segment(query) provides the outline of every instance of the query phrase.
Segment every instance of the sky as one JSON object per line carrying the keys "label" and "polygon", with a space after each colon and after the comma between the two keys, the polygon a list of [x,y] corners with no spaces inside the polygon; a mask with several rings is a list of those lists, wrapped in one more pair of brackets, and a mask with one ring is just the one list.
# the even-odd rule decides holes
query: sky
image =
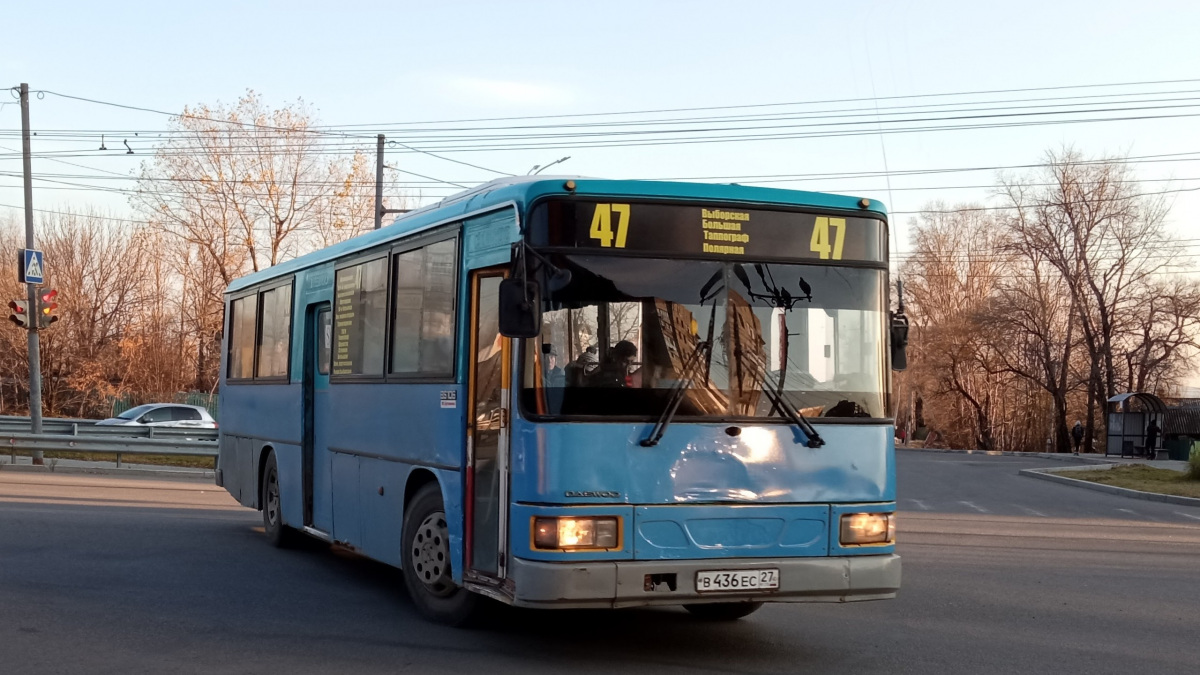
{"label": "sky", "polygon": [[[1200,79],[1200,54],[1195,41],[1200,2],[805,2],[471,2],[437,3],[393,2],[13,3],[5,9],[6,34],[0,48],[0,83],[170,112],[198,103],[231,103],[251,88],[271,106],[306,100],[324,125],[353,125],[860,99],[855,103],[736,110],[720,114],[859,109],[877,106],[996,101],[1012,107],[1029,98],[1086,94],[1141,93],[1179,102],[1166,113],[1200,113],[1193,105],[1200,90],[1200,82],[919,99],[895,98],[915,95]],[[987,200],[996,171],[905,176],[898,173],[919,169],[1028,165],[1069,144],[1087,155],[1122,154],[1141,156],[1200,151],[1200,116],[1168,119],[680,145],[439,153],[448,160],[389,148],[389,165],[465,186],[568,156],[553,172],[600,177],[678,178],[816,174],[891,170],[893,177],[831,178],[770,185],[846,193],[880,199],[899,215],[893,226],[903,244],[906,215],[937,199],[951,203]],[[46,95],[30,104],[34,129],[162,130],[167,117]],[[1192,158],[1134,165],[1147,190],[1200,188],[1199,153]],[[131,215],[125,196],[109,192],[70,190],[39,182],[34,201],[41,208],[94,203],[118,215]],[[147,137],[106,136],[107,153],[73,161],[108,171],[135,172],[145,158]],[[18,138],[0,138],[0,204],[20,206]],[[1194,227],[1200,204],[1199,192],[1173,192],[1172,227],[1180,233]],[[0,131],[20,128],[18,105],[0,106]],[[34,173],[88,173],[38,160]],[[420,196],[426,202],[458,188],[423,186]],[[470,162],[495,172],[455,164],[451,159]],[[140,152],[122,153],[127,138]],[[373,138],[365,134],[361,146],[371,151]]]}
{"label": "sky", "polygon": [[[859,122],[901,106],[1000,108],[1035,105],[1030,99],[1072,96],[1055,104],[1110,108],[1120,93],[1125,106],[1156,106],[1140,113],[1092,113],[1090,117],[1175,115],[1169,118],[882,134],[857,125],[858,135],[691,144],[472,151],[461,143],[434,156],[388,147],[393,180],[416,181],[415,174],[466,186],[568,157],[549,173],[618,178],[701,178],[751,183],[741,177],[816,174],[820,179],[769,183],[777,187],[839,192],[880,199],[893,213],[892,229],[902,251],[906,246],[908,217],[933,201],[988,203],[998,171],[904,174],[913,170],[1024,166],[1068,145],[1087,155],[1172,156],[1133,164],[1144,192],[1169,191],[1171,231],[1199,242],[1200,189],[1200,2],[1013,1],[1002,3],[911,1],[876,2],[611,0],[601,3],[537,2],[220,2],[45,2],[8,3],[0,52],[0,87],[26,82],[36,90],[167,112],[197,104],[232,103],[250,89],[271,106],[304,100],[324,125],[356,125],[351,143],[373,153],[375,129],[388,124],[388,138],[416,148],[446,148],[403,123],[535,116],[539,119],[473,125],[530,125],[640,119],[630,116],[546,118],[552,116],[667,109],[760,106],[656,115],[664,117],[826,112],[828,126],[803,131],[838,132],[838,111],[857,110]],[[59,145],[35,136],[34,150],[86,149],[73,167],[36,158],[33,172],[84,175],[136,174],[169,117],[46,94],[31,101],[32,126],[36,130],[109,130],[101,154],[97,137]],[[21,206],[19,140],[19,106],[0,91],[0,204]],[[122,193],[37,182],[35,208],[98,206],[116,217],[136,217]],[[422,182],[414,197],[426,203],[460,188]],[[77,184],[131,187],[131,181],[75,179]],[[871,171],[870,178],[827,175]],[[0,218],[21,212],[0,205]]]}

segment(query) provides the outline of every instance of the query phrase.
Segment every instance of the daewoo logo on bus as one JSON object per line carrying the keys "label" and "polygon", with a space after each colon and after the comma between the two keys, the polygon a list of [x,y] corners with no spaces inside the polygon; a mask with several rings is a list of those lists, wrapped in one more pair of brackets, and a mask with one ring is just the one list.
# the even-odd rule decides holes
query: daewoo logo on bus
{"label": "daewoo logo on bus", "polygon": [[621,496],[619,492],[613,491],[565,491],[564,496],[568,498],[618,498]]}

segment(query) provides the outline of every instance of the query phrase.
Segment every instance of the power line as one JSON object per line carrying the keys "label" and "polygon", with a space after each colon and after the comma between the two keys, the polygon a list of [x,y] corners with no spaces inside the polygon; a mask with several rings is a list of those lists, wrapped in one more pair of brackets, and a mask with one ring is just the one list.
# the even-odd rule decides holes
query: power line
{"label": "power line", "polygon": [[[40,173],[35,172],[32,179],[67,185],[78,186],[85,189],[112,189],[108,187],[68,181],[91,180],[131,181],[138,183],[209,183],[213,181],[204,178],[144,177],[125,175],[99,175]],[[909,186],[890,188],[895,191],[942,191],[968,189],[983,190],[996,190],[1006,186],[1000,183],[993,184]],[[372,180],[353,181],[339,180],[289,180],[288,185],[311,187],[342,187],[349,186],[373,188],[376,183]],[[1142,178],[1123,180],[1093,181],[1082,181],[1083,186],[1103,183],[1121,185],[1152,183],[1196,181],[1200,179],[1196,177]],[[384,181],[387,185],[404,188],[423,188],[446,189],[437,187],[448,184],[462,189],[463,185],[430,178],[425,181]],[[884,187],[848,186],[832,186],[821,188],[827,192],[876,191],[888,189]],[[765,181],[744,181],[743,184],[752,184],[774,182],[798,182],[802,180],[829,180],[828,177]],[[1021,183],[1022,187],[1053,187],[1058,183]],[[0,171],[0,176],[15,178],[22,177],[20,173]],[[234,181],[228,181],[234,185],[243,184],[253,185],[255,181]],[[126,191],[136,192],[141,190],[122,188]]]}
{"label": "power line", "polygon": [[[955,209],[937,210],[889,211],[889,215],[944,214],[952,214],[966,212],[1012,210],[1013,206],[997,206],[995,207],[967,207]],[[1184,188],[1145,193],[1133,194],[1098,200],[1084,200],[1090,203],[1116,201],[1169,194],[1200,191],[1200,187]]]}
{"label": "power line", "polygon": [[[800,132],[652,139],[635,139],[563,141],[559,140],[550,142],[446,144],[411,152],[490,152],[595,148],[619,148],[726,143],[856,137],[865,135],[923,133],[949,131],[963,131],[1109,122],[1162,120],[1200,117],[1200,112],[1162,115],[1143,115],[1065,120],[1049,120],[1014,122],[911,127],[879,130],[865,129],[841,131]],[[76,150],[35,152],[36,157],[77,158],[107,156],[98,151]],[[362,149],[328,145],[309,151],[313,155],[345,154],[347,149]],[[194,153],[185,150],[201,149],[197,147],[167,152],[159,148],[155,153],[155,157],[190,156]],[[224,153],[221,156],[257,156],[253,151]],[[0,154],[0,159],[11,159],[17,156]],[[298,146],[278,146],[282,151]]]}
{"label": "power line", "polygon": [[[895,170],[886,173],[878,171],[862,171],[797,174],[772,174],[725,176],[644,177],[639,180],[737,182],[741,184],[763,184],[789,182],[822,181],[833,179],[861,179],[882,177],[886,175],[897,177],[1019,169],[1037,169],[1045,167],[1072,165],[1139,164],[1200,161],[1200,151],[1129,156],[1124,158],[1103,158],[1051,163],[960,167],[941,167],[905,170]],[[152,181],[157,182],[205,182],[203,178],[183,178],[144,177],[105,171],[112,176],[101,176],[37,173],[37,177],[64,179]],[[964,186],[921,186],[895,189],[909,191],[913,190],[986,189],[1003,187],[1002,184]],[[312,185],[346,185],[346,180],[298,181],[295,184]],[[1138,179],[1118,182],[1168,182],[1172,180],[1196,180],[1192,178]],[[464,181],[445,181],[425,176],[431,184],[446,184],[461,188]],[[105,170],[51,158],[43,159],[99,171]],[[871,190],[866,187],[850,188],[825,188],[829,191]],[[404,184],[389,180],[389,184],[413,187],[418,186],[410,181]],[[364,181],[351,184],[374,185],[374,181]],[[1030,186],[1046,185],[1038,183]]]}
{"label": "power line", "polygon": [[[541,119],[557,119],[645,114],[653,114],[715,110],[752,109],[773,107],[861,102],[880,100],[902,100],[962,96],[1049,91],[1075,90],[1093,88],[1112,88],[1130,86],[1143,86],[1167,84],[1192,84],[1200,82],[1200,78],[1187,79],[1077,85],[1065,85],[1030,88],[1020,88],[900,95],[871,98],[866,97],[787,102],[696,107],[649,109],[630,111],[563,114],[462,119],[443,121],[427,121],[392,124],[415,124],[460,123]],[[376,127],[384,125],[375,123],[369,124],[337,125],[331,128]]]}
{"label": "power line", "polygon": [[[925,122],[942,122],[1072,114],[1076,115],[1121,112],[1139,112],[1196,107],[1196,104],[1161,105],[1109,107],[1097,107],[1093,104],[1086,104],[1093,107],[1082,110],[1065,111],[1045,110],[989,114],[947,115],[913,117],[913,113],[895,113],[909,115],[902,119],[879,120],[877,116],[868,113],[863,115],[867,120],[845,120],[846,115],[798,116],[793,119],[840,119],[844,121],[813,124],[783,124],[730,127],[660,129],[645,129],[622,131],[522,134],[502,134],[463,136],[446,136],[444,130],[431,130],[436,135],[422,138],[406,136],[404,146],[408,151],[429,154],[447,161],[458,161],[434,154],[429,148],[414,147],[413,142],[425,141],[444,144],[440,148],[446,151],[460,150],[463,143],[493,143],[481,149],[513,149],[495,146],[495,141],[510,144],[524,142],[535,147],[547,147],[547,143],[530,144],[538,140],[561,142],[572,140],[579,142],[594,141],[603,138],[617,138],[613,143],[624,144],[619,139],[629,136],[656,136],[690,134],[685,140],[707,139],[712,141],[749,140],[756,138],[775,138],[771,135],[703,137],[695,134],[781,129],[810,129],[835,126],[860,126],[885,122],[889,124],[909,124]],[[288,135],[315,132],[310,129],[299,130],[242,122],[179,114],[174,116],[207,120],[230,125],[280,131]],[[347,149],[347,141],[362,140],[361,136],[329,132],[321,134],[326,140],[324,148]],[[1049,120],[1048,123],[1103,121],[1126,118]],[[943,129],[938,127],[919,127],[905,131],[927,131]],[[947,125],[944,129],[977,128],[970,125]],[[500,174],[505,173],[477,165],[466,165]],[[139,143],[155,143],[155,139],[139,138]],[[78,136],[75,132],[67,132],[63,140]],[[120,104],[110,104],[140,110],[152,110]],[[1014,110],[1010,107],[981,110]],[[1178,101],[1194,101],[1200,99],[1186,98]],[[156,113],[170,115],[161,111],[151,111]],[[1159,115],[1154,118],[1164,118],[1169,116]],[[82,100],[95,101],[79,97],[73,97]],[[360,150],[362,146],[350,146]],[[878,128],[871,133],[880,133]]]}
{"label": "power line", "polygon": [[352,137],[348,134],[336,134],[335,132],[283,127],[233,120],[227,120],[212,118],[186,113],[176,113],[158,110],[140,106],[104,101],[46,90],[40,90],[39,93],[100,105],[179,118],[185,118],[243,127],[284,132],[292,134],[301,133],[308,133],[322,135],[337,135],[345,137]]}
{"label": "power line", "polygon": [[[1126,99],[1131,96],[1157,96],[1200,93],[1198,89],[1162,92],[1143,92],[1075,97],[1062,97],[925,104],[917,106],[867,107],[834,109],[806,112],[729,116],[714,116],[596,122],[573,124],[549,124],[411,129],[401,130],[408,134],[419,133],[442,134],[461,131],[495,131],[533,129],[563,129],[636,126],[683,125],[718,122],[776,121],[857,117],[868,117],[904,115],[931,114],[1093,106],[1102,103],[1096,100],[1074,103],[1047,103],[1053,101],[1070,101],[1082,99]],[[127,129],[121,130],[45,129],[38,132],[41,136],[92,139],[103,134],[119,136],[124,135],[184,135],[192,132],[186,129],[148,130]],[[1195,97],[1166,99],[1112,100],[1109,105],[1129,106],[1135,103],[1156,103],[1194,101]],[[362,139],[364,135],[333,134],[325,134],[332,137]],[[1003,107],[981,108],[977,105],[1009,104]],[[949,106],[960,106],[956,109],[939,111],[929,108],[945,108]],[[1037,105],[1016,106],[1012,103],[1032,103]],[[251,128],[247,133],[257,133],[258,129]],[[382,126],[372,131],[387,131]],[[227,133],[237,131],[231,128]]]}
{"label": "power line", "polygon": [[[79,216],[108,221],[146,225],[151,224],[150,221],[119,218],[95,215],[91,214],[82,214],[77,212],[53,210],[34,208],[34,212],[58,215],[64,215]],[[25,207],[7,204],[0,204],[0,207],[23,211]]]}
{"label": "power line", "polygon": [[[46,90],[42,93],[83,102],[163,115],[180,119],[193,119],[221,124],[235,125],[243,128],[248,127],[285,133],[285,134],[310,133],[328,136],[332,135],[347,138],[367,138],[363,136],[354,136],[345,133],[325,131],[303,128],[299,129],[231,120],[225,120],[184,113],[172,113],[144,107],[103,101]],[[494,170],[450,158],[442,157],[435,154],[414,148],[409,148],[414,151],[429,155],[439,159],[469,166],[501,175],[514,175],[509,173]]]}
{"label": "power line", "polygon": [[[1003,112],[1021,109],[1011,107],[984,109],[969,109],[945,112],[964,113],[951,115],[942,113],[931,117],[929,113],[898,113],[909,117],[893,119],[876,119],[881,116],[866,113],[859,115],[804,115],[780,119],[762,120],[771,122],[801,120],[840,120],[844,121],[800,124],[755,124],[751,126],[712,126],[707,128],[675,124],[681,128],[617,130],[557,133],[500,133],[458,136],[445,134],[448,130],[429,130],[422,133],[431,134],[423,137],[410,134],[404,137],[410,142],[442,142],[473,143],[491,141],[508,141],[513,142],[558,139],[590,140],[608,137],[651,136],[667,136],[675,134],[697,134],[784,129],[805,129],[826,127],[959,121],[1092,114],[1122,112],[1140,112],[1200,107],[1200,97],[1155,102],[1172,105],[1109,106],[1067,111],[1053,110],[1040,110],[1020,112]],[[69,142],[81,138],[80,134],[61,134],[48,137],[53,141]],[[339,137],[333,145],[345,145],[345,139]],[[426,153],[423,149],[408,147],[412,151]],[[964,114],[976,112],[991,112],[991,114]],[[141,143],[155,140],[138,138]],[[858,120],[848,119],[854,117],[867,118]],[[86,139],[94,140],[94,133]]]}

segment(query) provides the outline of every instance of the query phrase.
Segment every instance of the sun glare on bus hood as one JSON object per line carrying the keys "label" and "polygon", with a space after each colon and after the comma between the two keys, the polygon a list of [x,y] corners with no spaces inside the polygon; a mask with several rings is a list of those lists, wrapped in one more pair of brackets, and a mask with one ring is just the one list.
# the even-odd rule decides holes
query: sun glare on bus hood
{"label": "sun glare on bus hood", "polygon": [[679,502],[702,501],[756,501],[776,495],[781,491],[752,478],[751,471],[758,467],[764,468],[788,460],[776,436],[771,430],[759,427],[742,428],[736,438],[725,435],[687,444],[670,470],[670,476],[674,484],[674,501]]}
{"label": "sun glare on bus hood", "polygon": [[515,500],[533,503],[580,503],[580,495],[605,490],[624,503],[647,504],[744,502],[811,503],[888,501],[895,498],[888,479],[894,470],[887,451],[891,427],[884,425],[819,425],[827,445],[814,449],[797,442],[794,428],[783,423],[733,427],[729,424],[676,424],[669,427],[660,444],[650,448],[639,445],[651,425],[647,423],[607,423],[537,424],[520,420],[514,433],[513,495]]}

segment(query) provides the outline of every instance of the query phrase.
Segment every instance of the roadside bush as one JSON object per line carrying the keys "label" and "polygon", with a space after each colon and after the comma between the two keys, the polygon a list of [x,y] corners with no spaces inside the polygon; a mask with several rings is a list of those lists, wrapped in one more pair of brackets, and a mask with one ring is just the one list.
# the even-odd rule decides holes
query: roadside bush
{"label": "roadside bush", "polygon": [[1189,456],[1189,462],[1188,477],[1193,480],[1200,480],[1200,444],[1194,443]]}

